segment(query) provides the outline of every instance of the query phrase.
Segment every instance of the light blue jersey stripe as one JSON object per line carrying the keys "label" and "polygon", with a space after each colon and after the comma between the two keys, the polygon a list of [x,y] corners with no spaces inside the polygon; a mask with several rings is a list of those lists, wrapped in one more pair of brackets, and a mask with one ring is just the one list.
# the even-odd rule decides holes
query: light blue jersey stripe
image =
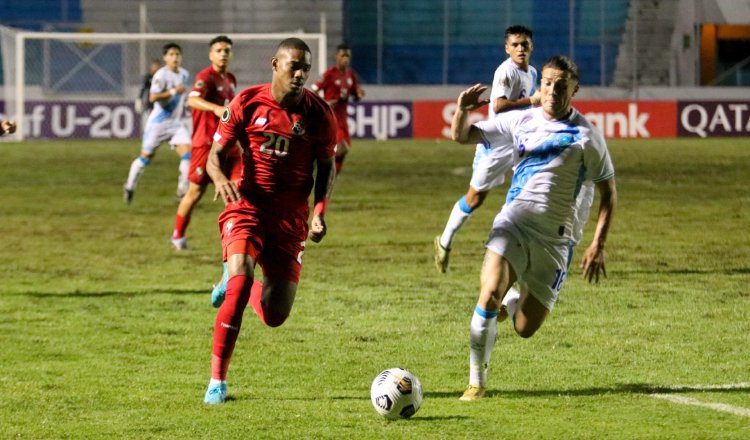
{"label": "light blue jersey stripe", "polygon": [[[579,129],[570,125],[567,129],[558,131],[552,134],[538,146],[528,151],[528,156],[519,163],[512,179],[511,186],[507,194],[506,204],[509,204],[519,195],[529,179],[539,172],[543,168],[560,155],[563,151],[582,138]],[[520,155],[523,155],[524,151],[523,145],[519,145]]]}

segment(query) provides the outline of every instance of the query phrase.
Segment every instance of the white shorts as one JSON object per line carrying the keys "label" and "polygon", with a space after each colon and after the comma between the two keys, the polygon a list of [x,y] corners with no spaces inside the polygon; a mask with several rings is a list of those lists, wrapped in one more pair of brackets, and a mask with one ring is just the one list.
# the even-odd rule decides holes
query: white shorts
{"label": "white shorts", "polygon": [[473,163],[473,171],[470,183],[471,187],[480,192],[488,191],[504,183],[506,174],[510,171],[513,165],[512,149],[504,148],[491,148],[482,143],[478,143],[476,147],[475,155]]}
{"label": "white shorts", "polygon": [[173,120],[166,120],[159,122],[152,122],[147,124],[143,135],[142,146],[142,150],[151,154],[158,148],[160,144],[166,141],[173,147],[176,145],[191,145],[191,135],[190,130],[184,122]]}
{"label": "white shorts", "polygon": [[518,279],[528,285],[530,294],[549,310],[553,309],[567,274],[573,251],[573,245],[545,240],[538,234],[524,227],[522,222],[513,222],[502,210],[496,217],[486,245],[486,248],[504,257],[513,268]]}

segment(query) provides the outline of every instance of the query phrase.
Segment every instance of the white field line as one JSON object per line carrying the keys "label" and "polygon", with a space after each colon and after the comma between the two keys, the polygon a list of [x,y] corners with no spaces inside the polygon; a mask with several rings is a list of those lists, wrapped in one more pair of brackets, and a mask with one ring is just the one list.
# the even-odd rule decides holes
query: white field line
{"label": "white field line", "polygon": [[[722,412],[725,412],[744,417],[750,417],[750,409],[721,403],[716,403],[706,402],[693,398],[671,394],[659,393],[649,394],[650,397],[666,400],[678,404],[689,405],[707,408]],[[750,383],[739,383],[737,384],[711,385],[689,385],[668,387],[669,390],[680,391],[688,391],[692,390],[699,391],[726,390],[746,388],[750,388]]]}

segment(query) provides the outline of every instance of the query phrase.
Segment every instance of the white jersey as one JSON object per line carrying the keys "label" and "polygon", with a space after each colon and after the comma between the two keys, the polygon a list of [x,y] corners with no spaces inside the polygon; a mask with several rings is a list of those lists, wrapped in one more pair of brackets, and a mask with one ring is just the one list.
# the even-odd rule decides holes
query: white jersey
{"label": "white jersey", "polygon": [[584,182],[588,180],[597,183],[614,177],[614,170],[605,141],[599,130],[577,111],[572,109],[570,116],[564,120],[549,121],[545,118],[542,107],[525,110],[503,113],[490,120],[474,124],[480,131],[484,141],[496,148],[512,148],[517,164],[503,210],[512,210],[528,221],[528,226],[544,237],[571,243],[575,242],[576,216],[576,200]]}
{"label": "white jersey", "polygon": [[180,121],[186,118],[184,114],[187,91],[190,90],[188,79],[189,74],[187,70],[181,67],[175,73],[165,65],[154,74],[149,92],[153,94],[163,92],[171,89],[181,84],[186,86],[186,92],[176,94],[172,96],[165,101],[156,101],[147,121],[147,125],[154,123],[159,123],[167,120]]}
{"label": "white jersey", "polygon": [[[495,71],[488,110],[490,120],[496,115],[494,111],[494,101],[501,96],[512,101],[532,95],[536,89],[537,79],[537,70],[530,65],[527,70],[522,70],[509,57]],[[513,157],[508,155],[501,149],[494,149],[495,145],[480,143],[476,145],[472,176],[470,182],[471,187],[480,192],[490,190],[504,183],[506,174],[511,168],[513,164]]]}
{"label": "white jersey", "polygon": [[493,119],[496,114],[494,110],[494,103],[498,97],[503,97],[509,100],[516,100],[531,96],[534,94],[538,80],[537,70],[532,66],[528,66],[528,70],[524,71],[508,57],[497,69],[494,75],[490,97],[490,104],[488,108],[489,119]]}

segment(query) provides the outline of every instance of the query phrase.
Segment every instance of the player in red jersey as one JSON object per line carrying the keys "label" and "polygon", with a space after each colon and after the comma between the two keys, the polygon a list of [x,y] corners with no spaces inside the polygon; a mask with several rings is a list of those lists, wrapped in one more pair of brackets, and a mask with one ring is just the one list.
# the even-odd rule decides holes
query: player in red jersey
{"label": "player in red jersey", "polygon": [[342,43],[337,47],[336,58],[336,65],[330,68],[313,84],[312,89],[320,94],[329,104],[333,109],[338,125],[337,135],[336,166],[337,173],[341,170],[346,155],[351,147],[351,137],[349,131],[347,115],[347,108],[350,97],[356,102],[365,96],[364,90],[360,88],[358,76],[354,70],[349,67],[351,60],[351,50],[349,46]]}
{"label": "player in red jersey", "polygon": [[[192,89],[188,96],[188,104],[192,110],[192,123],[193,127],[188,189],[178,205],[171,242],[177,250],[187,249],[185,233],[190,221],[192,211],[204,194],[211,180],[206,171],[206,164],[213,137],[224,109],[235,95],[236,81],[235,77],[228,69],[233,56],[231,39],[221,34],[209,42],[209,59],[212,64],[198,73]],[[236,164],[230,173],[230,178],[237,181],[240,177],[239,150],[235,150],[231,157],[235,160],[228,162],[229,167]]]}
{"label": "player in red jersey", "polygon": [[[245,308],[249,302],[264,324],[273,327],[281,325],[291,312],[299,279],[306,238],[318,243],[327,232],[324,214],[335,176],[334,163],[336,136],[336,125],[333,113],[325,101],[304,87],[311,68],[311,52],[307,44],[297,38],[288,38],[281,42],[272,61],[272,82],[244,89],[224,111],[209,156],[207,170],[227,208],[219,217],[224,253],[229,269],[226,297],[219,310],[215,321],[210,382],[204,400],[208,404],[220,404],[226,400],[226,377],[230,360],[240,328]],[[243,174],[239,186],[225,175],[222,168],[227,159],[227,149],[239,141],[242,147]],[[314,212],[308,229],[308,196],[314,190]],[[263,283],[252,280],[256,262],[263,268]]]}

